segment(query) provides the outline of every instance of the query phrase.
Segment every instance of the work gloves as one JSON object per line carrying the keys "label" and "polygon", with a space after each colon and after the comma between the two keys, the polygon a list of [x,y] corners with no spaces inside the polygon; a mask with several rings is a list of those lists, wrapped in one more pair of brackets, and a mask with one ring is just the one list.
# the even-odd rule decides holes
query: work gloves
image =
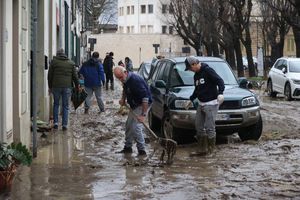
{"label": "work gloves", "polygon": [[224,96],[221,94],[220,94],[217,96],[217,100],[220,106],[224,101]]}

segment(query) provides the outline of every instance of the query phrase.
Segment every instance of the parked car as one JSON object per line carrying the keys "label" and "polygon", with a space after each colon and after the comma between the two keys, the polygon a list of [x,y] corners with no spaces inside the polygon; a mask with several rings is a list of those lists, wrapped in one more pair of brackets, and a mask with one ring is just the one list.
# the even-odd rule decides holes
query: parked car
{"label": "parked car", "polygon": [[[243,65],[244,70],[248,69],[248,60],[246,56],[244,56],[242,57]],[[258,62],[256,57],[252,57],[253,59],[254,66],[257,67],[257,62]]]}
{"label": "parked car", "polygon": [[[174,139],[180,143],[182,138],[187,137],[186,132],[195,133],[195,117],[196,111],[195,106],[185,111],[184,106],[194,90],[194,85],[193,80],[194,72],[190,71],[185,71],[184,57],[169,59],[163,59],[158,61],[155,67],[151,68],[150,76],[148,80],[153,99],[153,103],[149,113],[149,126],[155,130],[160,130],[161,136]],[[247,80],[242,79],[240,85],[227,62],[220,58],[208,57],[197,57],[200,62],[205,62],[211,67],[223,78],[225,85],[224,97],[225,99],[218,112],[216,122],[216,128],[217,134],[229,135],[237,132],[241,140],[258,140],[262,132],[262,119],[260,113],[260,109],[259,102],[255,94],[247,89],[240,87],[246,85]]]}
{"label": "parked car", "polygon": [[278,59],[277,60],[269,71],[267,85],[267,92],[269,96],[274,97],[279,93],[284,94],[286,100],[291,101],[289,100],[296,99],[300,99],[300,58],[287,58],[283,57]]}
{"label": "parked car", "polygon": [[147,80],[149,76],[151,65],[151,61],[145,61],[143,62],[142,62],[138,70],[137,71],[138,74],[144,78],[144,80]]}

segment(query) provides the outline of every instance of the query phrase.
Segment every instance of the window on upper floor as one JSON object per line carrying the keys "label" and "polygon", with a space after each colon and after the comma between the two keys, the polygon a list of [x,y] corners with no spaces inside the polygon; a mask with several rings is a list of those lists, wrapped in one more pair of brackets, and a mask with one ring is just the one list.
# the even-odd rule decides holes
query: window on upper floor
{"label": "window on upper floor", "polygon": [[142,14],[146,13],[146,5],[141,5],[141,12]]}
{"label": "window on upper floor", "polygon": [[120,7],[119,10],[119,16],[122,16],[122,7]]}
{"label": "window on upper floor", "polygon": [[145,25],[141,25],[140,28],[141,28],[140,32],[142,33],[146,33],[146,26]]}
{"label": "window on upper floor", "polygon": [[131,14],[134,14],[134,6],[131,6]]}
{"label": "window on upper floor", "polygon": [[130,6],[127,6],[127,15],[130,15]]}
{"label": "window on upper floor", "polygon": [[169,26],[169,34],[173,34],[173,26]]}
{"label": "window on upper floor", "polygon": [[167,13],[167,6],[168,5],[164,4],[162,6],[162,13],[165,14]]}
{"label": "window on upper floor", "polygon": [[167,32],[167,26],[162,26],[162,34],[166,34]]}
{"label": "window on upper floor", "polygon": [[153,25],[148,25],[148,33],[153,33]]}
{"label": "window on upper floor", "polygon": [[123,26],[119,26],[118,30],[119,28],[119,33],[124,33],[124,30]]}
{"label": "window on upper floor", "polygon": [[149,4],[148,7],[148,12],[149,14],[153,13],[153,4]]}
{"label": "window on upper floor", "polygon": [[169,12],[170,14],[174,13],[174,9],[172,5],[170,3],[169,8]]}

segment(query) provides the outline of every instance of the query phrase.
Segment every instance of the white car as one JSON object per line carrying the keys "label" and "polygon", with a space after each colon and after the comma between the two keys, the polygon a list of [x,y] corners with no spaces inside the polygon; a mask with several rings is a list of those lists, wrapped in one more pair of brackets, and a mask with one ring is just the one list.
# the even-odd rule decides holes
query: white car
{"label": "white car", "polygon": [[289,58],[284,57],[277,59],[277,60],[269,71],[267,85],[267,91],[268,95],[272,97],[276,97],[277,93],[279,93],[284,94],[285,98],[285,99],[289,101],[293,99],[300,99],[300,58]]}

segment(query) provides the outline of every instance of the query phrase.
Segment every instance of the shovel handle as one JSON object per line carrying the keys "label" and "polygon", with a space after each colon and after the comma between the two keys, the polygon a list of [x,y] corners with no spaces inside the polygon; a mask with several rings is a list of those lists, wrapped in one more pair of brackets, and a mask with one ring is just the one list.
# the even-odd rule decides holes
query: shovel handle
{"label": "shovel handle", "polygon": [[[144,120],[143,122],[141,122],[144,126],[151,134],[155,139],[158,139],[158,137],[150,128],[145,122]],[[134,112],[126,103],[125,105],[131,112],[136,119],[138,119],[138,117],[136,113],[134,113]]]}

